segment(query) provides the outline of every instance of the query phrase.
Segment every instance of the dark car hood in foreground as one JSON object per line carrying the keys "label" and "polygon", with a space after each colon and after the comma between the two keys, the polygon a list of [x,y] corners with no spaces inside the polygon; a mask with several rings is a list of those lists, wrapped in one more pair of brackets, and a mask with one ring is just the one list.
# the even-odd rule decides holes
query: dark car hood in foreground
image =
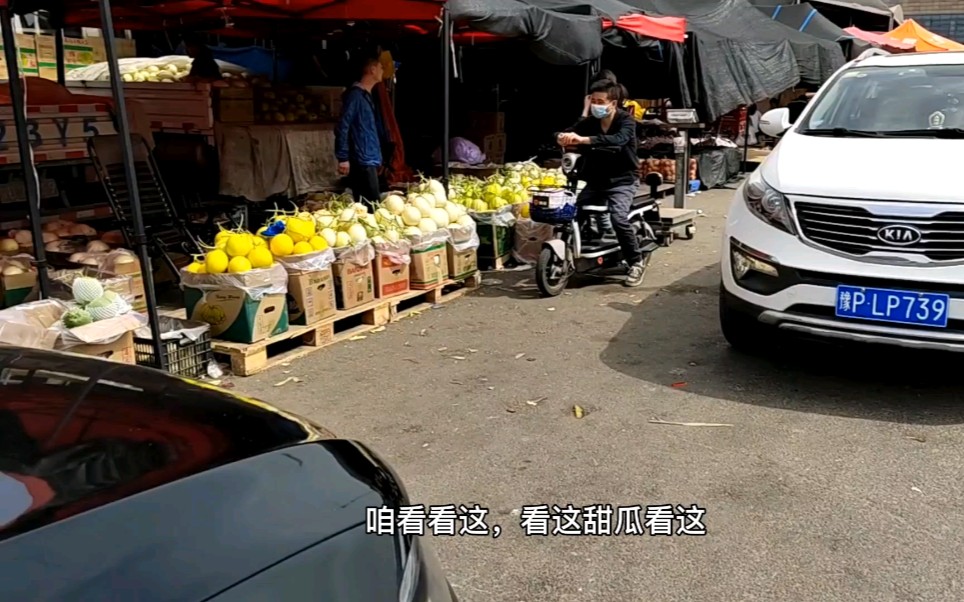
{"label": "dark car hood in foreground", "polygon": [[67,354],[0,346],[0,600],[136,602],[203,600],[312,545],[365,523],[365,506],[400,504],[405,495],[392,471],[360,444],[335,439],[320,427],[255,400],[153,370]]}
{"label": "dark car hood in foreground", "polygon": [[[392,472],[360,444],[342,440],[326,440],[277,450],[209,470],[72,517],[0,543],[0,600],[63,600],[73,602],[179,602],[203,600],[315,544],[365,524],[365,507],[402,504],[405,495]],[[372,572],[377,567],[367,566],[364,571]]]}

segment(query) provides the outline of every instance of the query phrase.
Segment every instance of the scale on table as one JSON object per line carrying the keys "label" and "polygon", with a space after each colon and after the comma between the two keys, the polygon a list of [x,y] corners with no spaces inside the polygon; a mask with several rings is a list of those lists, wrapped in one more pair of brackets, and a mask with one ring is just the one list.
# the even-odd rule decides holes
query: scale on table
{"label": "scale on table", "polygon": [[689,184],[690,143],[689,130],[702,128],[696,110],[689,108],[681,109],[667,109],[665,115],[667,124],[677,130],[678,136],[674,138],[674,147],[676,162],[676,177],[673,208],[660,207],[660,225],[655,227],[657,236],[667,245],[677,238],[693,239],[696,229],[695,219],[697,212],[684,206]]}

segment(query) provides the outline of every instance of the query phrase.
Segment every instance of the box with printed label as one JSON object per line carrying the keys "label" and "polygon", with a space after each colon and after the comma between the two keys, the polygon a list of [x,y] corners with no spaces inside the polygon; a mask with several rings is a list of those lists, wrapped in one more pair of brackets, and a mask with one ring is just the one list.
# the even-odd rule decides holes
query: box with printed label
{"label": "box with printed label", "polygon": [[32,299],[38,295],[31,295],[39,291],[38,282],[38,275],[36,271],[29,270],[18,274],[4,275],[0,276],[0,308],[12,307]]}
{"label": "box with printed label", "polygon": [[287,299],[289,320],[291,325],[309,325],[335,315],[336,311],[334,276],[331,267],[317,271],[294,273],[289,273]]}
{"label": "box with printed label", "polygon": [[376,252],[374,263],[374,278],[376,298],[385,298],[404,293],[410,291],[410,265],[406,263],[398,263],[394,256]]}
{"label": "box with printed label", "polygon": [[443,241],[420,250],[412,250],[411,255],[411,288],[417,290],[426,290],[440,285],[448,278],[447,243]]}
{"label": "box with printed label", "polygon": [[460,280],[478,271],[477,250],[474,248],[463,251],[456,251],[454,246],[449,244],[447,249],[448,269],[449,278],[456,280]]}
{"label": "box with printed label", "polygon": [[127,364],[136,364],[136,359],[133,332],[129,331],[120,336],[121,337],[111,343],[101,344],[88,344],[67,348],[66,351],[79,354],[91,356],[111,361]]}
{"label": "box with printed label", "polygon": [[[39,74],[38,63],[38,55],[36,43],[34,35],[24,34],[15,34],[15,43],[19,51],[21,74],[28,76],[36,76]],[[0,41],[0,73],[3,79],[7,79],[7,67],[2,41]]]}
{"label": "box with printed label", "polygon": [[210,323],[212,336],[223,340],[244,343],[253,343],[287,331],[289,327],[286,294],[267,294],[259,300],[247,295],[243,289],[231,288],[204,291],[196,288],[185,287],[184,298],[188,319]]}
{"label": "box with printed label", "polygon": [[374,300],[374,278],[372,264],[368,263],[361,265],[348,261],[338,261],[332,264],[335,282],[337,308],[341,310],[351,309]]}

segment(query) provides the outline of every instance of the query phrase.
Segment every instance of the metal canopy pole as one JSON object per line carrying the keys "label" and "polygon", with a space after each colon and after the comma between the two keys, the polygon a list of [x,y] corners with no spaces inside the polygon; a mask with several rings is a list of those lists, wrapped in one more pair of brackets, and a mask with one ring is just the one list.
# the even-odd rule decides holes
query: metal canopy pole
{"label": "metal canopy pole", "polygon": [[128,187],[131,213],[134,224],[134,241],[141,264],[149,321],[152,332],[152,343],[157,365],[162,370],[166,370],[166,358],[163,353],[153,278],[153,271],[146,236],[135,169],[129,122],[126,109],[123,81],[121,77],[116,53],[115,36],[109,0],[100,0],[101,25],[110,77],[110,81],[115,107],[116,127],[121,144],[125,175]]}
{"label": "metal canopy pole", "polygon": [[13,116],[21,165],[24,176],[25,190],[29,213],[41,298],[47,298],[49,294],[49,276],[47,270],[46,254],[43,239],[40,208],[40,190],[29,138],[27,130],[24,86],[19,73],[19,52],[16,46],[10,9],[5,5],[0,8],[0,28],[2,35]]}
{"label": "metal canopy pole", "polygon": [[60,85],[64,85],[66,80],[65,58],[64,41],[64,33],[63,28],[57,28],[55,36],[56,61],[57,81]]}
{"label": "metal canopy pole", "polygon": [[452,30],[450,12],[444,7],[442,13],[442,36],[441,34],[443,83],[442,95],[443,101],[443,125],[442,136],[443,142],[441,151],[442,163],[442,183],[448,191],[450,172],[449,166],[450,158],[450,86]]}

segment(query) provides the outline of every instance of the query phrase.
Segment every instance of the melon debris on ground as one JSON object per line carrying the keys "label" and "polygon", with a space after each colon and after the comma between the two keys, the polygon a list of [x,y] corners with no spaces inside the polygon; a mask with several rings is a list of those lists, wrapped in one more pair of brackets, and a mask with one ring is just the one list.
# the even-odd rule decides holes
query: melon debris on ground
{"label": "melon debris on ground", "polygon": [[[337,345],[292,363],[286,368],[305,382],[278,390],[273,385],[285,377],[280,368],[236,382],[236,389],[306,415],[342,436],[367,442],[396,468],[417,504],[482,504],[503,529],[499,539],[467,537],[433,539],[461,602],[615,602],[707,600],[818,601],[960,599],[964,573],[958,560],[964,550],[964,487],[959,460],[964,454],[964,414],[957,361],[903,354],[866,354],[800,346],[795,355],[748,359],[729,350],[717,326],[720,238],[731,191],[717,189],[687,201],[704,212],[696,238],[659,250],[642,289],[592,283],[553,300],[534,299],[531,272],[499,273],[475,295],[389,326],[382,334],[356,343]],[[707,537],[524,537],[518,510],[527,504],[695,504],[706,508]],[[665,426],[658,421],[726,424],[725,428]],[[441,346],[467,359],[447,362]],[[582,420],[572,417],[576,404],[586,410]],[[539,358],[537,362],[517,361],[518,353]],[[673,386],[684,371],[686,387]]]}

